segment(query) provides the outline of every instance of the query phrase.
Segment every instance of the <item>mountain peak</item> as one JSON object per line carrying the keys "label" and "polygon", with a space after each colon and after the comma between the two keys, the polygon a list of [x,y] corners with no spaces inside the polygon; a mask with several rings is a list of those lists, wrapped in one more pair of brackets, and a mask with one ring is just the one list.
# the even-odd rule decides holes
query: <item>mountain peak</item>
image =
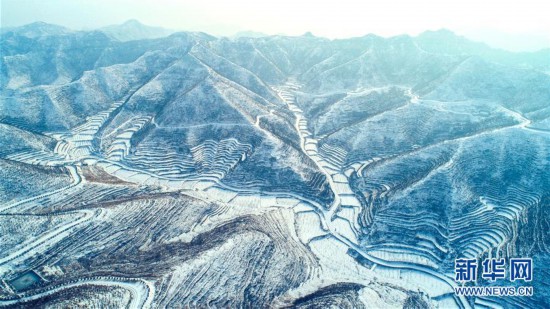
{"label": "mountain peak", "polygon": [[472,41],[447,29],[440,29],[435,31],[426,31],[422,33],[414,38],[418,45],[426,51],[450,54],[481,54],[485,53],[490,49],[486,44]]}
{"label": "mountain peak", "polygon": [[108,26],[99,29],[111,37],[120,41],[127,41],[145,39],[150,39],[164,37],[174,33],[174,31],[160,27],[155,27],[146,25],[142,23],[136,19],[129,19],[121,24]]}
{"label": "mountain peak", "polygon": [[128,26],[146,26],[138,20],[136,19],[129,19],[121,24],[121,25]]}
{"label": "mountain peak", "polygon": [[463,38],[452,31],[448,29],[444,28],[440,28],[442,29],[434,30],[428,30],[423,32],[416,37],[426,37],[436,39],[450,39]]}
{"label": "mountain peak", "polygon": [[38,21],[32,23],[10,29],[10,31],[19,35],[31,38],[34,38],[42,36],[53,35],[58,35],[65,34],[71,32],[71,30],[62,26],[51,24],[42,21]]}

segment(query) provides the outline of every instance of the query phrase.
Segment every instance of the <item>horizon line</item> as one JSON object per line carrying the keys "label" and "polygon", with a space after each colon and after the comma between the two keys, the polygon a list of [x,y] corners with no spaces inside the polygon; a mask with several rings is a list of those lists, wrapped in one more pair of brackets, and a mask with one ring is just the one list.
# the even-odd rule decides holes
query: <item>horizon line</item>
{"label": "horizon line", "polygon": [[[404,36],[414,38],[418,37],[426,33],[443,32],[448,32],[455,36],[469,41],[473,43],[482,44],[489,48],[514,53],[536,53],[550,49],[550,37],[549,40],[549,45],[535,50],[512,50],[505,48],[491,45],[489,42],[473,39],[454,30],[447,27],[443,27],[436,29],[426,29],[414,34],[404,32],[399,34],[383,35],[372,32],[367,32],[363,35],[342,37],[333,37],[317,35],[311,31],[307,31],[301,34],[292,34],[282,33],[270,34],[250,29],[237,31],[230,35],[220,34],[200,30],[180,29],[167,28],[162,26],[147,24],[141,21],[137,18],[131,18],[122,22],[114,24],[109,24],[97,27],[85,27],[78,29],[57,23],[53,23],[41,20],[14,26],[5,26],[0,22],[0,30],[7,30],[19,28],[36,24],[43,24],[61,27],[73,32],[85,32],[102,31],[104,28],[122,26],[131,22],[135,22],[144,27],[155,28],[170,31],[168,35],[157,38],[167,37],[173,34],[180,33],[201,33],[218,38],[226,38],[230,39],[245,38],[278,37],[298,37],[311,36],[317,38],[333,41],[362,38],[369,36],[373,36],[381,38],[388,39]],[[498,31],[507,35],[520,35],[508,32]],[[254,33],[254,36],[238,35],[244,33]],[[528,32],[532,35],[539,34],[532,32]]]}

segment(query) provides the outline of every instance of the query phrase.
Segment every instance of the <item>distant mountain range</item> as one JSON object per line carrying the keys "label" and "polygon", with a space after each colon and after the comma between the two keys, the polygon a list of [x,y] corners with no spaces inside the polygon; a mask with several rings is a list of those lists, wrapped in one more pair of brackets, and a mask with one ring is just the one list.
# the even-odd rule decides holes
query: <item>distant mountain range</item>
{"label": "distant mountain range", "polygon": [[108,26],[98,29],[113,38],[120,41],[126,41],[146,39],[151,39],[164,37],[169,35],[177,31],[167,29],[160,27],[154,27],[145,25],[136,20],[129,20],[119,25]]}
{"label": "distant mountain range", "polygon": [[[176,31],[160,27],[147,26],[136,20],[129,20],[121,24],[103,27],[96,30],[105,33],[111,38],[122,42],[127,41],[159,38],[168,36]],[[59,35],[77,32],[61,26],[40,22],[36,22],[19,27],[4,28],[0,29],[1,33],[8,33],[12,32],[24,37],[33,38],[40,36]]]}

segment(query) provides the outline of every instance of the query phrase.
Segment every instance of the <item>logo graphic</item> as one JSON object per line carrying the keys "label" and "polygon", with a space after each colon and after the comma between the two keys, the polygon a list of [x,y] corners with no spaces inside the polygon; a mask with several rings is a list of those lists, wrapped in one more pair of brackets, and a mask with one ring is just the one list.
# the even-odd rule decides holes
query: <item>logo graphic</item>
{"label": "logo graphic", "polygon": [[[466,286],[465,282],[473,282],[477,281],[478,267],[478,259],[471,259],[462,258],[455,260],[455,281],[461,282],[462,286],[455,287],[455,294],[465,296],[476,296],[480,297],[493,296],[533,296],[533,286],[519,286],[515,285],[503,286],[497,286],[492,284],[485,286],[480,286],[476,283]],[[509,281],[512,282],[522,280],[529,283],[533,278],[533,263],[531,258],[511,258],[509,261]],[[494,281],[501,279],[506,279],[507,265],[505,259],[487,258],[482,261],[481,265],[481,278],[485,280]]]}

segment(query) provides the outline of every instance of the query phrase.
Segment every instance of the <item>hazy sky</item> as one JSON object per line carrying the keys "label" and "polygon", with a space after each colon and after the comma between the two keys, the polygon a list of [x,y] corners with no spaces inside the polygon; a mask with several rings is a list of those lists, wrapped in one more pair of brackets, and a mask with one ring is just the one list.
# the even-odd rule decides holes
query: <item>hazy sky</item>
{"label": "hazy sky", "polygon": [[339,0],[335,1],[289,0],[270,1],[228,0],[224,1],[204,0],[177,1],[173,0],[1,0],[1,23],[3,27],[16,26],[36,21],[43,21],[62,25],[75,29],[89,29],[122,22],[129,19],[137,19],[146,24],[181,30],[202,31],[217,35],[231,35],[238,31],[251,30],[268,34],[279,34],[300,35],[309,30],[316,35],[334,38],[360,36],[370,33],[386,36],[406,33],[414,35],[426,30],[446,28],[467,36],[510,49],[535,49],[550,46],[550,19],[545,8],[545,1],[537,0],[508,1],[466,0],[457,1],[435,0],[400,1],[392,0],[361,1]]}

